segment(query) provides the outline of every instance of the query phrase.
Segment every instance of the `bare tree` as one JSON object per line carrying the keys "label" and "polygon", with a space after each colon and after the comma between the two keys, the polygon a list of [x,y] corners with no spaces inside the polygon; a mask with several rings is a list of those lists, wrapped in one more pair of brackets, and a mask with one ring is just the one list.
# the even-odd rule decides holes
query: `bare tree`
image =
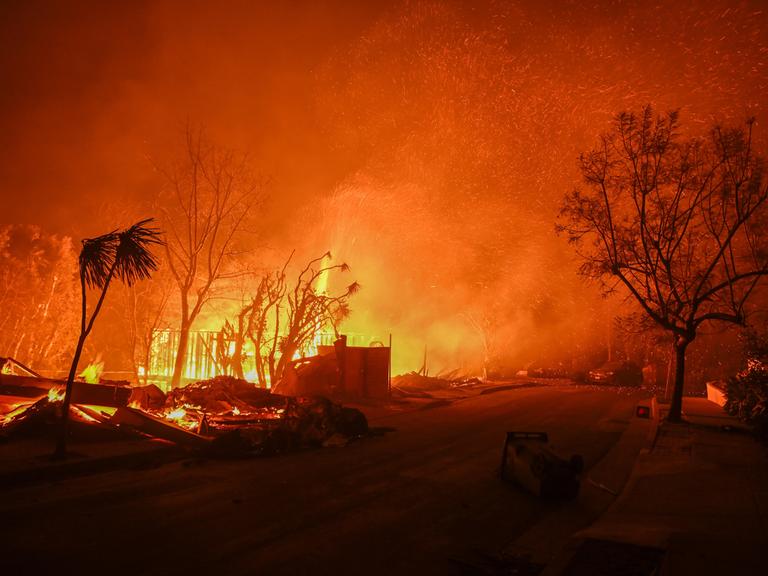
{"label": "bare tree", "polygon": [[317,288],[321,278],[327,279],[330,273],[349,271],[347,264],[329,264],[332,255],[328,252],[312,260],[301,270],[292,284],[288,282],[286,271],[293,255],[288,258],[282,268],[263,275],[252,299],[241,311],[238,317],[240,322],[244,319],[244,330],[254,345],[256,370],[261,385],[266,386],[267,380],[274,385],[282,378],[285,368],[297,352],[303,350],[323,328],[331,327],[338,337],[338,325],[349,313],[349,298],[358,291],[359,286],[355,281],[338,294],[330,294],[325,290]]}
{"label": "bare tree", "polygon": [[331,326],[337,338],[339,335],[338,328],[339,322],[349,315],[349,298],[359,291],[359,285],[355,282],[347,286],[344,291],[336,295],[331,295],[322,290],[316,289],[319,279],[335,271],[347,272],[349,268],[346,263],[332,265],[327,263],[332,255],[328,252],[322,256],[312,260],[301,270],[292,289],[286,293],[287,309],[286,328],[280,339],[280,357],[276,364],[272,361],[270,365],[270,372],[274,383],[281,378],[288,363],[292,360],[295,353],[300,350],[324,327]]}
{"label": "bare tree", "polygon": [[498,334],[499,324],[498,320],[499,316],[489,307],[478,307],[465,312],[464,317],[481,342],[483,354],[482,359],[482,380],[488,380],[489,368],[494,360],[496,353],[496,342]]}
{"label": "bare tree", "polygon": [[269,375],[269,382],[276,383],[273,379],[275,362],[275,354],[278,349],[279,338],[283,309],[283,303],[286,291],[286,269],[293,256],[293,251],[281,269],[266,273],[262,276],[253,299],[242,311],[247,319],[246,331],[254,346],[255,354],[255,366],[259,383],[262,387],[266,387]]}
{"label": "bare tree", "polygon": [[166,173],[170,186],[170,197],[162,209],[163,223],[167,235],[166,252],[167,262],[177,285],[180,299],[180,332],[171,385],[177,388],[180,384],[185,363],[190,329],[204,307],[211,300],[216,284],[236,273],[232,270],[237,254],[239,237],[244,230],[247,218],[261,194],[261,186],[249,172],[246,157],[214,146],[207,141],[202,133],[188,128],[186,132],[185,157]]}
{"label": "bare tree", "polygon": [[678,115],[675,111],[658,117],[648,105],[638,114],[619,113],[610,131],[602,136],[598,148],[579,158],[585,188],[576,190],[564,198],[558,227],[575,245],[582,260],[581,273],[600,280],[606,292],[622,286],[653,321],[673,335],[676,363],[675,380],[669,419],[680,420],[684,385],[686,351],[704,322],[745,323],[745,305],[763,276],[768,273],[764,220],[768,187],[763,179],[764,162],[753,153],[752,138],[753,120],[743,128],[714,127],[704,139],[682,139],[678,133]]}

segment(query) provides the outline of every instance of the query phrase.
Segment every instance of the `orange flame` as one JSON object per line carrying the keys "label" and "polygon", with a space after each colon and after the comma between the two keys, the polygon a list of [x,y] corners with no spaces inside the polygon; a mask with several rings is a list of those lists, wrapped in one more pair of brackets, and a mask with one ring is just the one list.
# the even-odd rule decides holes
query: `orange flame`
{"label": "orange flame", "polygon": [[86,383],[93,384],[98,384],[102,373],[104,368],[104,362],[98,361],[88,365],[81,373],[80,376],[84,379]]}

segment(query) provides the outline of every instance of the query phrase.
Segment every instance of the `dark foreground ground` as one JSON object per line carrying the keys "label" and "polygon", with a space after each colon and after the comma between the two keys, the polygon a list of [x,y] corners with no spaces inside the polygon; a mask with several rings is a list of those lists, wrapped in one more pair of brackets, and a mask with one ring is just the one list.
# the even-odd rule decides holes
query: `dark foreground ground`
{"label": "dark foreground ground", "polygon": [[461,574],[479,557],[496,555],[545,516],[551,516],[558,504],[544,502],[497,478],[504,433],[509,430],[547,430],[552,444],[564,454],[582,453],[588,471],[606,455],[627,427],[644,392],[561,385],[533,387],[481,395],[436,408],[390,413],[371,411],[371,426],[394,428],[389,433],[343,446],[271,458],[230,461],[188,460],[150,469],[124,470],[4,490],[0,499],[0,558],[3,574],[420,574]]}

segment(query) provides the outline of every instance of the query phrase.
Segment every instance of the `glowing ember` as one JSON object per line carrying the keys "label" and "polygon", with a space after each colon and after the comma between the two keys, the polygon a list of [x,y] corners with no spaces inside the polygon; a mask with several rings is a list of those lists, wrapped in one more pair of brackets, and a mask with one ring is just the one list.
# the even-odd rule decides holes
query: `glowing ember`
{"label": "glowing ember", "polygon": [[104,362],[98,361],[89,365],[84,369],[80,375],[87,383],[94,384],[98,384],[100,381],[100,377],[103,371],[104,367]]}
{"label": "glowing ember", "polygon": [[185,405],[179,407],[171,408],[163,413],[155,414],[166,420],[189,430],[196,431],[200,428],[200,424],[204,418],[204,414],[197,406]]}
{"label": "glowing ember", "polygon": [[80,419],[87,422],[94,423],[99,423],[99,420],[92,416],[86,411],[77,406],[73,405],[71,408],[72,412]]}
{"label": "glowing ember", "polygon": [[178,408],[165,415],[166,419],[171,420],[180,420],[186,416],[186,410],[183,408]]}
{"label": "glowing ember", "polygon": [[1,416],[0,417],[0,426],[6,425],[15,419],[19,415],[25,412],[33,403],[26,402],[12,405],[9,411]]}

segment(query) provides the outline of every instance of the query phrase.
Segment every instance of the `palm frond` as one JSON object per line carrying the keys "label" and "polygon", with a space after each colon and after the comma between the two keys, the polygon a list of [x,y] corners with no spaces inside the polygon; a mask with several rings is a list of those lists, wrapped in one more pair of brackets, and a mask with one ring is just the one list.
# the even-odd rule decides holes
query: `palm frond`
{"label": "palm frond", "polygon": [[82,247],[79,258],[80,273],[86,284],[92,288],[102,288],[109,274],[111,268],[115,259],[117,236],[117,230],[94,238],[86,239],[82,241]]}
{"label": "palm frond", "polygon": [[153,219],[145,219],[124,230],[117,233],[117,244],[115,250],[115,275],[130,286],[137,281],[149,278],[158,266],[158,259],[152,252],[152,247],[164,244],[160,236],[160,230],[152,226]]}

